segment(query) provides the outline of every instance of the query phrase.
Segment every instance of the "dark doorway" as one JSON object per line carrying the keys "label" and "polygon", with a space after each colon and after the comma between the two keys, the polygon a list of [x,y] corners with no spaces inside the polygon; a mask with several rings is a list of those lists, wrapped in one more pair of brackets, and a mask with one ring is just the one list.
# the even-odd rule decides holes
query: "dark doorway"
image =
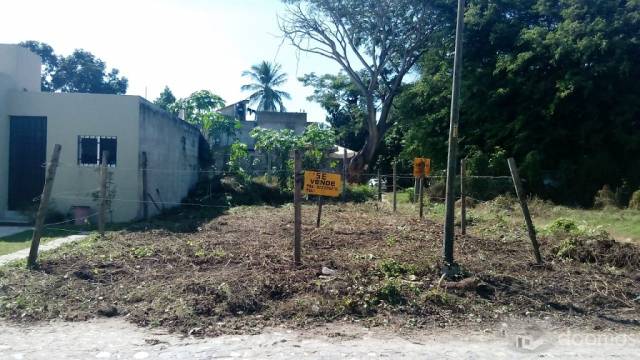
{"label": "dark doorway", "polygon": [[34,199],[41,195],[45,178],[47,117],[10,116],[9,180],[8,210],[28,210],[35,204]]}

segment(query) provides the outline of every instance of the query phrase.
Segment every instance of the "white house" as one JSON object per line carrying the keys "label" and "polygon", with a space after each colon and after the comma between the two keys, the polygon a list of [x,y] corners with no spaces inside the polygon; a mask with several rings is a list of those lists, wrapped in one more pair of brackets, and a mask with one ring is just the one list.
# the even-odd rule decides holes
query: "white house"
{"label": "white house", "polygon": [[[113,221],[122,222],[156,214],[164,208],[175,206],[185,197],[198,180],[198,153],[200,134],[195,127],[171,115],[139,96],[40,92],[41,59],[37,55],[20,46],[0,44],[0,222],[16,220],[23,211],[34,208],[34,201],[42,192],[45,173],[44,164],[50,159],[55,143],[63,146],[52,194],[52,208],[64,214],[71,214],[73,208],[96,209],[96,202],[92,195],[98,188],[98,167],[103,151],[109,151],[108,163],[111,175],[110,194],[113,199],[110,211]],[[146,176],[142,169],[146,158]]]}

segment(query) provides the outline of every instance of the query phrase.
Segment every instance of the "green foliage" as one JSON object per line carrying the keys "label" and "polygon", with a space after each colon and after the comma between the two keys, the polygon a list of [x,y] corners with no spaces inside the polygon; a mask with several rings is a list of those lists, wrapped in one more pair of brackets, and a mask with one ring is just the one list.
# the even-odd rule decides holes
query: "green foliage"
{"label": "green foliage", "polygon": [[375,295],[376,301],[377,302],[385,301],[384,302],[390,305],[398,305],[405,304],[407,301],[402,292],[401,289],[402,284],[396,279],[386,279],[381,285],[378,289]]}
{"label": "green foliage", "polygon": [[575,252],[577,246],[577,242],[575,238],[567,238],[563,240],[562,240],[559,246],[555,249],[556,253],[557,256],[561,258],[570,258],[572,253]]}
{"label": "green foliage", "polygon": [[328,151],[334,147],[335,143],[335,137],[331,128],[324,127],[320,124],[312,124],[307,127],[302,135],[297,135],[290,129],[277,130],[260,128],[254,128],[250,134],[254,139],[255,143],[254,147],[258,151],[274,156],[280,164],[277,172],[280,186],[286,187],[292,175],[292,164],[290,160],[291,152],[295,149],[299,149],[304,150],[303,157],[303,167],[306,169],[320,169],[325,162],[327,158]]}
{"label": "green foliage", "polygon": [[119,70],[114,68],[108,71],[105,62],[86,50],[76,49],[70,56],[55,55],[53,48],[48,44],[35,41],[26,41],[19,44],[29,49],[41,57],[43,65],[41,80],[41,90],[55,92],[53,91],[80,93],[121,94],[125,94],[128,87],[128,81],[126,77],[120,76]]}
{"label": "green foliage", "polygon": [[[640,90],[635,84],[640,75],[640,69],[633,65],[640,56],[640,48],[637,35],[640,31],[640,3],[634,0],[564,1],[549,3],[536,0],[498,1],[470,0],[465,16],[465,39],[460,136],[461,156],[473,157],[479,150],[486,155],[486,167],[497,146],[518,161],[527,190],[556,202],[590,204],[596,191],[605,183],[618,187],[626,178],[632,188],[640,185],[640,167],[629,166],[629,159],[640,158]],[[450,96],[453,37],[449,35],[441,45],[436,44],[424,55],[420,64],[421,80],[407,87],[397,103],[399,117],[407,130],[403,152],[405,156],[424,155],[432,158],[433,166],[442,168],[445,162]],[[454,13],[446,13],[442,23],[453,24]],[[502,161],[497,157],[494,166]]]}
{"label": "green foliage", "polygon": [[365,184],[349,184],[346,188],[346,200],[351,202],[360,203],[375,199],[377,196],[377,190]]}
{"label": "green foliage", "polygon": [[283,99],[291,99],[290,94],[286,92],[276,89],[287,81],[287,74],[281,72],[281,64],[264,61],[258,64],[253,65],[249,71],[245,71],[241,74],[250,78],[254,82],[241,86],[242,91],[253,91],[249,98],[251,104],[258,104],[257,111],[277,111],[284,112],[286,109],[283,103]]}
{"label": "green foliage", "polygon": [[570,234],[575,234],[579,232],[578,226],[572,219],[564,218],[558,218],[552,222],[544,228],[544,232],[551,234],[561,234],[565,235]]}
{"label": "green foliage", "polygon": [[230,173],[244,178],[247,176],[243,166],[246,162],[249,156],[248,149],[247,145],[243,143],[238,142],[234,142],[231,146],[230,151],[230,157],[228,165]]}
{"label": "green foliage", "polygon": [[597,209],[602,209],[610,207],[616,207],[616,202],[615,195],[608,185],[604,185],[596,194],[594,198],[594,202],[593,207]]}
{"label": "green foliage", "polygon": [[351,149],[361,149],[366,138],[366,107],[365,102],[360,92],[356,86],[342,70],[337,75],[331,74],[327,74],[320,76],[313,73],[307,74],[298,79],[306,86],[313,88],[313,95],[309,96],[306,100],[318,102],[327,113],[326,121],[329,123],[336,133],[336,143]]}
{"label": "green foliage", "polygon": [[637,190],[632,194],[631,199],[629,203],[629,209],[640,210],[640,190]]}
{"label": "green foliage", "polygon": [[154,100],[154,104],[158,106],[167,111],[172,112],[172,107],[174,103],[175,103],[177,99],[176,98],[168,86],[165,86],[164,90],[162,91],[156,100]]}
{"label": "green foliage", "polygon": [[384,261],[379,264],[378,269],[385,277],[390,278],[395,278],[400,277],[404,275],[410,275],[415,274],[417,268],[413,265],[411,265],[400,263],[393,259],[389,259]]}

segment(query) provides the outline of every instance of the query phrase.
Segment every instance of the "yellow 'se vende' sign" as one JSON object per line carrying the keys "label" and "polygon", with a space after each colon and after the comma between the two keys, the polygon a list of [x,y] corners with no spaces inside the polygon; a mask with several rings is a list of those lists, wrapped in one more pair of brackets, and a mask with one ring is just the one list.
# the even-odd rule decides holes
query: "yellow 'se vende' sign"
{"label": "yellow 'se vende' sign", "polygon": [[316,195],[334,197],[339,197],[341,190],[341,175],[334,173],[310,171],[304,171],[304,184],[303,191],[309,195]]}
{"label": "yellow 'se vende' sign", "polygon": [[414,177],[419,177],[423,176],[423,173],[426,177],[430,176],[431,169],[430,166],[430,159],[428,158],[415,158],[414,161],[413,173]]}

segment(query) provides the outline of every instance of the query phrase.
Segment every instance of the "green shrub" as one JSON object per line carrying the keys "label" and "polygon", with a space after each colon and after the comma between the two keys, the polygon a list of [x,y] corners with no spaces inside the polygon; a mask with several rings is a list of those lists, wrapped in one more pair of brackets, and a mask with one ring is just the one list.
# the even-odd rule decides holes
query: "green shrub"
{"label": "green shrub", "polygon": [[560,245],[554,250],[556,250],[556,254],[558,257],[565,258],[570,258],[571,254],[575,252],[577,245],[577,241],[573,238],[568,238],[564,240],[560,243]]}
{"label": "green shrub", "polygon": [[364,202],[375,199],[377,195],[377,190],[365,184],[349,184],[346,188],[346,200],[349,201],[359,203]]}
{"label": "green shrub", "polygon": [[416,271],[416,267],[412,265],[404,264],[398,262],[392,259],[386,260],[380,263],[379,270],[385,277],[389,278],[393,278],[409,274],[414,274]]}
{"label": "green shrub", "polygon": [[376,298],[377,302],[383,301],[391,305],[401,305],[406,303],[406,300],[402,293],[401,288],[401,284],[397,280],[393,279],[386,279],[382,284],[376,293]]}
{"label": "green shrub", "polygon": [[413,203],[414,201],[415,194],[414,189],[412,186],[411,188],[407,188],[399,192],[400,194],[404,194],[407,198],[409,202]]}
{"label": "green shrub", "polygon": [[597,192],[594,198],[594,202],[593,207],[599,209],[610,207],[616,207],[616,201],[614,193],[608,185],[604,185],[602,189]]}
{"label": "green shrub", "polygon": [[629,202],[628,208],[631,209],[640,210],[640,190],[638,190],[633,193]]}
{"label": "green shrub", "polygon": [[555,235],[562,234],[575,234],[579,232],[579,228],[577,224],[573,220],[566,218],[558,218],[544,228],[544,231],[549,234]]}

